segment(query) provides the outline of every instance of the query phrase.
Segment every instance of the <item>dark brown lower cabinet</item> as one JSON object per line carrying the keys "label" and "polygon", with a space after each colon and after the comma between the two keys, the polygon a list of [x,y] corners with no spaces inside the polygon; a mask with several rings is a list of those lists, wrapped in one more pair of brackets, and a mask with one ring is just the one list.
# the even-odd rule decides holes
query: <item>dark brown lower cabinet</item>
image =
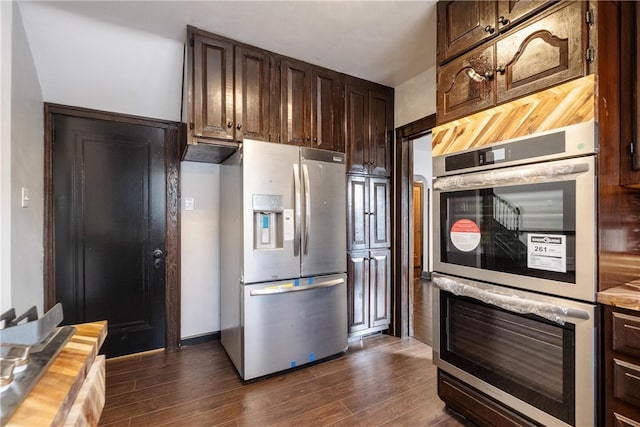
{"label": "dark brown lower cabinet", "polygon": [[605,400],[604,421],[604,426],[627,427],[640,427],[640,312],[604,305],[603,350],[604,379],[603,383]]}
{"label": "dark brown lower cabinet", "polygon": [[348,300],[348,310],[349,332],[350,336],[359,336],[388,329],[390,321],[390,284],[391,264],[390,249],[370,249],[372,250],[353,251],[347,252]]}
{"label": "dark brown lower cabinet", "polygon": [[498,426],[502,427],[517,426],[540,426],[540,425],[507,408],[463,382],[448,374],[438,368],[438,395],[446,404],[448,408],[460,414],[473,422],[480,427]]}

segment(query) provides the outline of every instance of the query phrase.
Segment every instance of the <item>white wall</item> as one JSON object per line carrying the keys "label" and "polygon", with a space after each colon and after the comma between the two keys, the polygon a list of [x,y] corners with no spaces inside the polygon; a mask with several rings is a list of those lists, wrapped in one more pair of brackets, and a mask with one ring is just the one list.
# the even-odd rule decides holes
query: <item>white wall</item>
{"label": "white wall", "polygon": [[[220,165],[192,162],[181,162],[181,251],[181,335],[182,339],[219,331],[220,327],[219,234],[219,169]],[[185,198],[194,198],[194,210],[185,211]]]}
{"label": "white wall", "polygon": [[[13,22],[12,57],[11,132],[11,266],[12,304],[19,313],[33,305],[37,306],[39,313],[43,313],[43,197],[44,180],[43,167],[44,162],[43,125],[43,100],[39,81],[19,10],[14,7]],[[21,188],[28,191],[28,207],[21,207]]]}
{"label": "white wall", "polygon": [[[98,20],[68,12],[45,2],[21,2],[20,7],[28,32],[29,41],[34,50],[34,55],[41,80],[44,100],[50,102],[175,121],[180,121],[183,45],[181,41],[166,38],[149,32],[136,30],[104,20]],[[78,57],[81,52],[98,53]],[[55,43],[49,39],[55,34]]]}
{"label": "white wall", "polygon": [[[0,163],[1,168],[0,203],[1,207],[0,226],[0,282],[3,310],[14,306],[19,313],[35,304],[41,314],[43,307],[43,116],[42,94],[35,67],[19,10],[12,2],[2,2],[1,34],[2,42],[2,85]],[[21,208],[21,187],[29,191],[29,207]]]}
{"label": "white wall", "polygon": [[11,59],[13,12],[13,2],[0,1],[0,312],[4,312],[12,306],[11,295],[11,91]]}
{"label": "white wall", "polygon": [[395,88],[395,103],[394,120],[396,128],[407,124],[435,113],[436,111],[436,68],[432,67],[413,78]]}

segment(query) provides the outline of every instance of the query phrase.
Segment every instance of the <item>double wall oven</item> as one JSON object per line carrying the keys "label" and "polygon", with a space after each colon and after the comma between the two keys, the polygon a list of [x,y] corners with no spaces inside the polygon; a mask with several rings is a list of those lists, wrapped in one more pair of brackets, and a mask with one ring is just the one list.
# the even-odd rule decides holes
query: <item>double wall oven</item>
{"label": "double wall oven", "polygon": [[596,226],[596,126],[591,121],[538,134],[434,158],[434,302],[434,361],[440,370],[472,387],[476,391],[535,424],[581,426],[595,424]]}

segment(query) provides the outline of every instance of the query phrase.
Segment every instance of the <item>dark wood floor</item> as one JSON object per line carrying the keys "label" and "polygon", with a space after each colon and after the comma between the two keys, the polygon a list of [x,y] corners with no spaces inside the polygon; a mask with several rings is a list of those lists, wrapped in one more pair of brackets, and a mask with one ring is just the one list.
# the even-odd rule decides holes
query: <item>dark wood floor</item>
{"label": "dark wood floor", "polygon": [[350,343],[348,352],[338,358],[250,383],[243,384],[218,341],[183,348],[178,352],[167,354],[160,352],[107,360],[106,401],[100,424],[104,426],[156,426],[165,425],[198,426],[220,425],[227,426],[355,426],[434,426],[443,427],[470,426],[466,422],[446,410],[436,394],[436,370],[432,363],[431,347],[413,338],[399,339],[385,334]]}
{"label": "dark wood floor", "polygon": [[412,318],[412,328],[411,335],[424,343],[432,345],[432,305],[431,301],[432,295],[432,286],[431,281],[418,277],[413,279],[411,312]]}

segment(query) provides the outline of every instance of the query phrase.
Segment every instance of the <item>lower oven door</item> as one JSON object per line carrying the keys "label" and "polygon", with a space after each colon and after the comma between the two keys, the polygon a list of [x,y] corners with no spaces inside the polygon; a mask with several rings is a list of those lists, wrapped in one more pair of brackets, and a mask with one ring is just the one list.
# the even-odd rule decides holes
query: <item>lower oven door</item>
{"label": "lower oven door", "polygon": [[596,306],[473,281],[435,274],[433,278],[434,289],[433,300],[434,332],[434,362],[438,367],[512,409],[544,425],[590,426],[595,424],[595,318]]}

